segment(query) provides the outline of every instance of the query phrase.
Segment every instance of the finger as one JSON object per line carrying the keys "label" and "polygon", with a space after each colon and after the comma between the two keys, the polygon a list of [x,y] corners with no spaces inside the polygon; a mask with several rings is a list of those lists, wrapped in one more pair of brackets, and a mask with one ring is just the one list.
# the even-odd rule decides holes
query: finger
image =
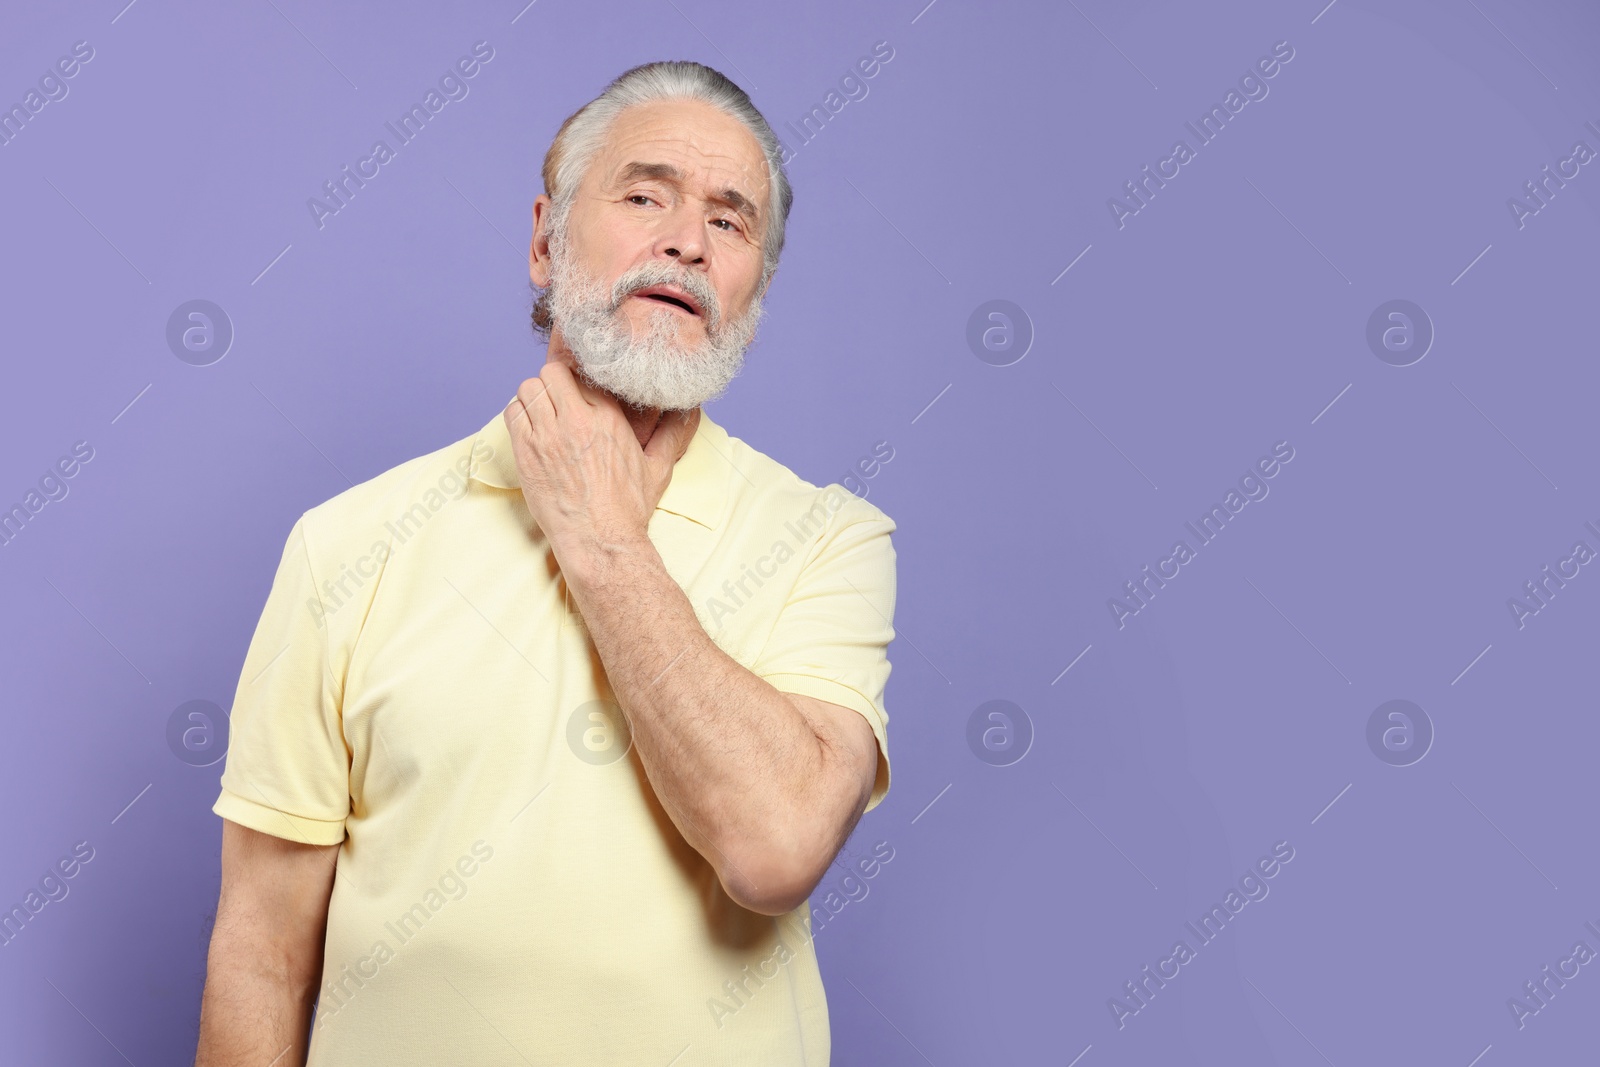
{"label": "finger", "polygon": [[510,437],[515,442],[524,435],[530,433],[528,414],[520,397],[515,395],[503,411],[502,417]]}
{"label": "finger", "polygon": [[579,383],[570,368],[560,361],[548,361],[541,369],[539,377],[546,386],[553,409],[558,418],[571,415],[578,405],[588,406],[589,402],[582,394]]}
{"label": "finger", "polygon": [[570,380],[576,393],[589,402],[593,407],[610,400],[615,403],[614,399],[591,383],[585,376],[581,370],[570,364],[562,363],[561,366]]}
{"label": "finger", "polygon": [[[562,368],[570,379],[573,390],[577,397],[588,404],[589,413],[605,418],[609,418],[619,433],[629,424],[628,415],[624,412],[622,402],[612,395],[594,386],[585,379],[581,371],[575,371],[569,366],[563,363]],[[633,439],[631,431],[624,436]]]}
{"label": "finger", "polygon": [[515,402],[523,408],[523,415],[528,421],[530,428],[555,417],[556,412],[551,399],[548,395],[548,385],[541,378],[535,377],[523,381],[519,387]]}
{"label": "finger", "polygon": [[628,418],[624,411],[622,402],[612,395],[590,384],[580,373],[572,376],[574,387],[577,393],[589,406],[592,411],[605,410],[620,425],[628,423]]}

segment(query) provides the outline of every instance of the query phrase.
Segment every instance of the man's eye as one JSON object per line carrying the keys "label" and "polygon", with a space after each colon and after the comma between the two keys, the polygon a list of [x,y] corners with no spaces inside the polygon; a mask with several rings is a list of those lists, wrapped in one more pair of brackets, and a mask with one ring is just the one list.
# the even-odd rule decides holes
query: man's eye
{"label": "man's eye", "polygon": [[713,224],[719,224],[726,223],[729,228],[723,232],[738,232],[738,225],[731,220],[724,218],[713,220]]}
{"label": "man's eye", "polygon": [[643,201],[647,203],[650,202],[650,198],[643,194],[633,194],[627,198],[630,202],[637,201]]}

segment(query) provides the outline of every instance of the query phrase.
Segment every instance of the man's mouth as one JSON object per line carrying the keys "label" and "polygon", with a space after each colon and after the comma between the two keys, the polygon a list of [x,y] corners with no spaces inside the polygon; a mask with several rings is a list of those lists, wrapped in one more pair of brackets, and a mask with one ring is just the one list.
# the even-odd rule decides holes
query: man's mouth
{"label": "man's mouth", "polygon": [[688,293],[673,286],[654,286],[637,291],[631,295],[670,306],[695,317],[703,317],[701,308],[698,301]]}

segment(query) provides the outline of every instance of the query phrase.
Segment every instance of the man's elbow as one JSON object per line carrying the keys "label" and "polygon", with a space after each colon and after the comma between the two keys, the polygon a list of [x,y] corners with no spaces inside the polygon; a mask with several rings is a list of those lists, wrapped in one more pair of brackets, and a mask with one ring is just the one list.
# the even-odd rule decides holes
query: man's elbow
{"label": "man's elbow", "polygon": [[724,845],[719,866],[720,880],[731,899],[748,910],[773,917],[787,914],[802,906],[825,875],[842,842],[856,825],[870,797],[877,766],[878,746],[863,718],[845,708],[834,709],[857,731],[855,749],[850,751],[820,735],[817,743],[822,760],[811,792],[782,815],[770,819],[753,838]]}
{"label": "man's elbow", "polygon": [[827,861],[807,856],[798,856],[768,847],[725,864],[720,879],[730,899],[747,910],[769,916],[783,916],[801,906],[820,882],[826,870]]}

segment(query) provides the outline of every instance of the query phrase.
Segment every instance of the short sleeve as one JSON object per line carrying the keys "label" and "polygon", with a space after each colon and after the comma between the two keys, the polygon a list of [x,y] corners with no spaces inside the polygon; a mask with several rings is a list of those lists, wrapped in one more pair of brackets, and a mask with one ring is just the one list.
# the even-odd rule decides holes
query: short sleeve
{"label": "short sleeve", "polygon": [[312,569],[303,515],[290,533],[266,603],[249,646],[230,715],[229,743],[219,797],[212,810],[223,818],[267,834],[318,846],[342,842],[349,809],[349,750],[343,736],[339,693],[329,661],[327,630]]}
{"label": "short sleeve", "polygon": [[878,745],[879,758],[875,781],[866,809],[871,812],[888,793],[890,778],[884,693],[891,668],[886,651],[895,634],[892,623],[896,596],[896,555],[890,538],[896,523],[873,507],[869,517],[849,518],[844,511],[802,570],[767,641],[751,670],[779,691],[809,696],[853,709],[868,720]]}

